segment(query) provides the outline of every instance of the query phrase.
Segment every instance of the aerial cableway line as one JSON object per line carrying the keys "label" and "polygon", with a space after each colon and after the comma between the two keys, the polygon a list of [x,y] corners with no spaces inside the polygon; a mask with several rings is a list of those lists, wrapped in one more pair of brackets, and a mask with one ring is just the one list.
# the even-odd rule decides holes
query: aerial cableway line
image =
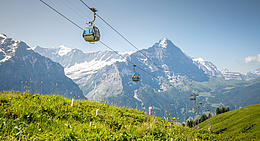
{"label": "aerial cableway line", "polygon": [[70,22],[76,26],[80,29],[83,30],[83,28],[82,28],[78,25],[65,16],[52,7],[48,4],[42,0],[40,0],[40,1],[50,8],[63,17]]}
{"label": "aerial cableway line", "polygon": [[[155,66],[163,71],[165,70],[162,68],[153,61],[146,55],[133,44],[125,37],[113,27],[99,15],[97,14],[96,13],[97,17],[98,17],[106,24],[120,36],[133,47],[144,56],[155,65]],[[90,8],[85,2],[82,1],[84,0],[80,0],[87,8],[91,10],[91,6]]]}
{"label": "aerial cableway line", "polygon": [[[137,66],[132,62],[125,57],[121,55],[116,51],[114,50],[110,47],[101,41],[99,39],[99,42],[109,49],[111,50],[115,53],[122,57],[127,61],[136,67],[150,75],[155,78],[159,80],[159,78],[158,78],[152,74],[141,68],[142,67]],[[58,11],[54,8],[52,7],[48,4],[42,0],[40,0],[40,1],[50,8],[63,17],[77,27],[81,30],[85,30],[82,28],[67,17]]]}

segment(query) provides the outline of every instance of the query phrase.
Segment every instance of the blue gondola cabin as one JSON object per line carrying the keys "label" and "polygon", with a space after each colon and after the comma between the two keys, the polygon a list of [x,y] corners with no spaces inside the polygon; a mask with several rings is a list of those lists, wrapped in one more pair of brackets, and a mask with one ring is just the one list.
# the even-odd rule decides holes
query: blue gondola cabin
{"label": "blue gondola cabin", "polygon": [[91,42],[96,42],[100,40],[100,34],[99,29],[95,26],[87,26],[89,27],[85,27],[83,31],[83,38],[86,40],[84,41]]}

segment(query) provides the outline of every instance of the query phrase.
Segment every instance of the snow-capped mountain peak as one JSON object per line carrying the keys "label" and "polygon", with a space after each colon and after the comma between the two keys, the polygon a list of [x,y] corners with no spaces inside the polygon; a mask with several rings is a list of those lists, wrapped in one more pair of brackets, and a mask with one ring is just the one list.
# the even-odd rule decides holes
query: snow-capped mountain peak
{"label": "snow-capped mountain peak", "polygon": [[171,42],[172,41],[166,38],[161,38],[163,39],[159,40],[159,42],[154,44],[153,48],[154,47],[161,48],[161,49],[174,48],[178,50],[181,50]]}
{"label": "snow-capped mountain peak", "polygon": [[123,56],[128,55],[129,56],[137,51],[127,51],[125,52],[118,52],[119,54]]}
{"label": "snow-capped mountain peak", "polygon": [[220,71],[218,71],[217,67],[212,63],[208,61],[205,61],[203,58],[199,57],[200,58],[196,58],[192,59],[194,64],[198,66],[199,69],[201,69],[207,74],[211,76],[220,77],[222,77],[222,75]]}
{"label": "snow-capped mountain peak", "polygon": [[252,70],[246,74],[249,78],[258,78],[260,75],[260,68],[259,68],[255,70]]}
{"label": "snow-capped mountain peak", "polygon": [[260,75],[260,68],[257,68],[259,69],[249,71],[249,73],[257,74]]}
{"label": "snow-capped mountain peak", "polygon": [[194,61],[200,62],[204,62],[206,61],[202,58],[201,57],[192,59]]}
{"label": "snow-capped mountain peak", "polygon": [[65,45],[61,45],[59,50],[58,53],[60,56],[67,55],[68,53],[72,51],[72,49],[64,46]]}
{"label": "snow-capped mountain peak", "polygon": [[[62,95],[67,92],[72,92],[76,95],[80,96],[82,98],[86,98],[82,94],[79,87],[69,78],[65,76],[64,69],[59,63],[55,62],[50,59],[43,56],[38,53],[35,53],[32,48],[29,47],[25,42],[7,37],[6,35],[0,34],[0,71],[1,69],[0,78],[0,90],[20,90],[25,91],[22,89],[27,89],[27,84],[22,82],[30,80],[29,82],[36,82],[34,83],[40,82],[45,84],[42,86],[35,84],[31,90],[29,86],[30,92],[34,92],[40,89],[43,93],[47,94],[50,93],[54,93],[54,89]],[[72,95],[70,96],[67,97],[72,97]]]}
{"label": "snow-capped mountain peak", "polygon": [[22,41],[18,40],[15,40],[11,38],[8,38],[7,35],[3,34],[0,34],[0,41],[1,45],[0,48],[1,46],[0,53],[0,63],[4,62],[8,60],[14,56],[16,51],[18,47],[18,44]]}
{"label": "snow-capped mountain peak", "polygon": [[159,43],[159,47],[166,48],[168,44],[168,39],[166,38],[164,38],[160,40]]}
{"label": "snow-capped mountain peak", "polygon": [[224,68],[221,70],[222,75],[223,74],[228,73],[230,71],[228,69]]}
{"label": "snow-capped mountain peak", "polygon": [[32,50],[36,50],[34,49],[41,46],[35,45],[37,46],[31,47]]}
{"label": "snow-capped mountain peak", "polygon": [[7,35],[3,34],[0,34],[0,37],[3,38],[7,38]]}

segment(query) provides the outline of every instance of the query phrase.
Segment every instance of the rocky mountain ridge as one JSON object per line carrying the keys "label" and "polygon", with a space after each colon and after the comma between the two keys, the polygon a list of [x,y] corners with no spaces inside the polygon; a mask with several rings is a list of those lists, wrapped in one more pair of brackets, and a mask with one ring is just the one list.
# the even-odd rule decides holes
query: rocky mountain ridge
{"label": "rocky mountain ridge", "polygon": [[36,53],[25,43],[21,41],[10,38],[3,34],[0,34],[0,90],[3,91],[3,90],[7,91],[12,90],[25,91],[29,91],[33,93],[54,94],[54,93],[66,96],[67,97],[74,97],[74,93],[77,98],[86,98],[82,94],[82,92],[76,84],[69,78],[65,76],[64,69],[58,62],[54,62],[50,59],[40,55],[40,54]]}
{"label": "rocky mountain ridge", "polygon": [[260,68],[258,69],[249,71],[247,74],[243,74],[238,72],[231,72],[227,69],[223,69],[219,71],[216,66],[212,63],[201,58],[193,58],[193,60],[194,64],[195,64],[207,74],[211,76],[221,78],[227,80],[242,80],[246,81],[258,78],[260,77]]}
{"label": "rocky mountain ridge", "polygon": [[[46,48],[36,47],[34,50],[44,56],[48,57],[61,64],[65,67],[65,71],[66,75],[75,81],[81,88],[86,95],[92,95],[90,89],[85,90],[85,86],[90,83],[93,84],[93,89],[98,90],[100,85],[94,84],[94,81],[88,82],[92,77],[96,77],[102,74],[101,78],[99,78],[103,80],[97,83],[101,84],[105,82],[115,83],[116,87],[119,89],[118,92],[122,92],[122,81],[123,77],[127,77],[127,83],[131,83],[131,76],[133,73],[132,66],[133,64],[129,63],[125,59],[111,51],[101,51],[93,53],[84,53],[81,51],[74,49],[72,49],[65,54],[67,55],[61,55],[58,53],[62,50],[70,50],[63,47],[53,48]],[[143,77],[149,79],[147,82],[154,82],[157,84],[150,84],[153,85],[157,85],[158,89],[162,89],[162,83],[155,79],[166,78],[170,82],[176,85],[183,85],[177,80],[187,79],[191,79],[197,81],[204,81],[208,80],[208,76],[194,64],[192,60],[189,58],[177,47],[168,39],[164,38],[157,43],[153,46],[147,49],[143,49],[142,52],[152,60],[155,62],[152,62],[140,53],[138,52],[131,52],[121,53],[124,57],[130,60],[138,66],[142,67],[145,71],[150,72],[155,76],[159,78],[154,78],[148,75],[147,73],[137,69]],[[103,81],[107,78],[112,74],[111,78],[119,81]],[[108,85],[106,83],[99,88],[102,89]],[[99,91],[93,93],[105,93],[100,91]],[[110,73],[106,72],[107,70],[111,71]],[[115,74],[114,72],[119,72]]]}

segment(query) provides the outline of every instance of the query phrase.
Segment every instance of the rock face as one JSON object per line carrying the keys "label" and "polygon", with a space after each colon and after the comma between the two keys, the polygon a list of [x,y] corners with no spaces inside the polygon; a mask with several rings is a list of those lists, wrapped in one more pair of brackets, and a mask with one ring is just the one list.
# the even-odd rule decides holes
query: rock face
{"label": "rock face", "polygon": [[64,74],[64,69],[58,62],[54,62],[50,59],[40,55],[40,54],[36,53],[22,41],[12,39],[3,34],[0,34],[0,91],[7,90],[29,91],[35,93],[51,94],[56,93],[63,95],[67,97],[74,97],[74,93],[77,98],[85,98],[82,93],[78,86],[69,78]]}
{"label": "rock face", "polygon": [[244,80],[246,81],[258,78],[260,77],[260,69],[253,70],[249,72],[246,74],[242,74],[238,72],[231,72],[227,69],[222,69],[220,72],[214,64],[201,58],[194,58],[193,61],[193,63],[199,67],[201,69],[207,74],[210,76],[221,78],[227,80]]}
{"label": "rock face", "polygon": [[[176,46],[169,40],[167,38],[163,38],[163,39],[159,41],[160,42],[153,45],[153,46],[147,49],[141,51],[147,54],[147,56],[162,68],[163,68],[164,74],[163,74],[161,70],[158,70],[158,73],[162,73],[159,75],[167,75],[168,72],[177,76],[177,75],[186,77],[188,79],[201,82],[203,81],[207,81],[209,79],[207,75],[194,64],[192,60],[188,57]],[[138,56],[133,56],[133,58],[141,58],[141,57],[145,59],[144,57],[138,54],[132,54]],[[151,61],[141,61],[140,59],[140,62],[147,63],[145,62],[150,63],[147,65],[153,66],[155,66],[149,62]]]}
{"label": "rock face", "polygon": [[195,58],[193,59],[192,59],[194,64],[198,66],[199,68],[200,69],[201,69],[207,74],[210,76],[219,77],[219,78],[223,78],[223,75],[221,73],[214,64],[208,61],[203,60],[205,59],[199,58]]}
{"label": "rock face", "polygon": [[[93,100],[99,100],[111,95],[115,95],[121,93],[123,88],[122,83],[121,77],[115,63],[118,62],[124,62],[125,60],[113,52],[107,51],[102,51],[90,53],[83,53],[82,51],[75,49],[70,49],[63,46],[54,48],[44,48],[37,46],[34,51],[39,53],[44,56],[50,58],[56,62],[58,62],[65,67],[65,74],[69,77],[80,86],[86,97]],[[121,56],[129,56],[132,52],[127,52]],[[60,54],[61,50],[67,50],[66,54]]]}
{"label": "rock face", "polygon": [[[177,80],[188,79],[201,82],[209,79],[207,75],[193,63],[192,59],[188,57],[168,39],[164,38],[149,48],[140,51],[145,55],[143,55],[139,52],[126,52],[120,54],[126,58],[123,58],[110,51],[102,51],[90,53],[84,53],[76,49],[70,49],[63,46],[55,48],[46,48],[36,47],[34,50],[42,55],[50,58],[53,60],[58,62],[64,66],[66,75],[72,79],[82,88],[84,94],[89,98],[95,100],[102,99],[107,96],[116,95],[122,93],[129,93],[132,81],[131,78],[133,74],[133,63],[141,67],[144,71],[137,68],[136,69],[141,75],[143,83],[148,83],[151,87],[162,88],[162,83],[156,79],[167,78],[168,80],[176,85],[180,84]],[[154,61],[148,60],[145,56],[149,58]],[[124,59],[131,60],[131,63]],[[146,74],[147,72],[153,75]],[[151,75],[157,76],[155,78]]]}

